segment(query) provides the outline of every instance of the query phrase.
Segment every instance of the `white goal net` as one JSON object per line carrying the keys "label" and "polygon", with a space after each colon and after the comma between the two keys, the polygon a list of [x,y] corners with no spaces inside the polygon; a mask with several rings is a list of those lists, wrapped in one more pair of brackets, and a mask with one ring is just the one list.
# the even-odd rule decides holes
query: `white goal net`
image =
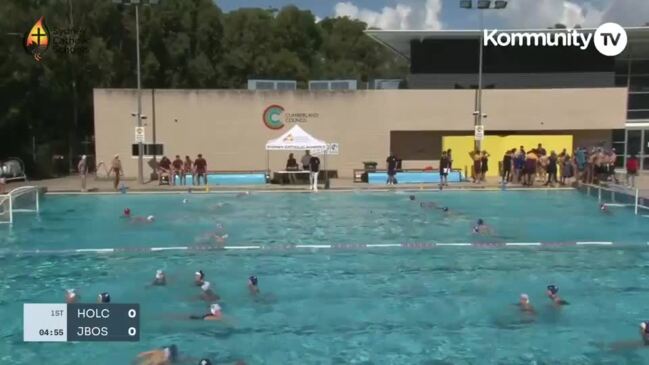
{"label": "white goal net", "polygon": [[13,223],[17,213],[23,213],[38,212],[40,208],[39,195],[39,190],[37,187],[29,186],[23,186],[10,191],[8,194],[0,195],[0,224],[5,223]]}

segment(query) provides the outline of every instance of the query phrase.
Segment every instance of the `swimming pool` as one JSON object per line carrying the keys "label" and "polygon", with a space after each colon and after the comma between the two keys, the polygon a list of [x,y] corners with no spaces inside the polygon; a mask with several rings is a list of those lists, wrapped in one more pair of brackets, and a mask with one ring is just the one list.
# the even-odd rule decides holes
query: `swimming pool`
{"label": "swimming pool", "polygon": [[[207,172],[207,180],[209,185],[262,185],[267,183],[266,173],[213,173]],[[189,174],[186,177],[186,185],[190,188],[193,184],[193,175]],[[175,184],[180,185],[180,179],[174,176]],[[204,184],[204,180],[201,180],[201,184]]]}
{"label": "swimming pool", "polygon": [[[52,358],[56,364],[126,364],[139,352],[174,342],[182,353],[198,358],[205,355],[222,362],[244,359],[250,364],[639,364],[649,362],[649,351],[609,351],[616,341],[637,340],[637,323],[649,317],[644,311],[649,284],[646,218],[636,218],[629,209],[616,210],[609,216],[598,213],[597,201],[575,192],[506,192],[416,192],[417,199],[449,206],[454,216],[443,216],[439,210],[424,210],[402,193],[262,193],[245,196],[206,194],[83,196],[46,196],[39,218],[19,215],[13,228],[1,227],[0,286],[0,363],[8,365],[42,363]],[[22,302],[60,302],[65,288],[78,288],[84,302],[93,300],[99,291],[109,291],[115,302],[140,302],[143,315],[141,343],[26,344],[22,342]],[[198,243],[219,222],[230,235],[226,245],[280,245],[287,242],[314,245],[323,243],[482,242],[469,232],[475,217],[484,217],[496,233],[489,241],[524,242],[612,241],[623,244],[606,247],[510,247],[496,250],[454,245],[425,250],[394,248],[351,250],[254,250],[56,255],[15,255],[22,250],[41,248],[173,246]],[[233,328],[176,318],[206,311],[190,282],[195,270],[202,269],[223,299],[224,313],[232,319]],[[543,295],[546,284],[556,283],[571,306],[555,310]],[[149,225],[131,224],[117,217],[126,205],[137,215],[156,214],[156,222]],[[513,305],[521,291],[529,294],[539,314],[534,318],[525,317]],[[144,288],[157,268],[166,269],[171,284],[164,288]],[[263,294],[260,301],[252,300],[245,289],[247,276],[257,274]]]}

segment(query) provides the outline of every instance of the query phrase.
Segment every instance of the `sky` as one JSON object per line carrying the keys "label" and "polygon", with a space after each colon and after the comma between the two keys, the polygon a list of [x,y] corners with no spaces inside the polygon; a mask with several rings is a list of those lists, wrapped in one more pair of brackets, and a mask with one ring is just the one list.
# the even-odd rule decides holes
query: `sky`
{"label": "sky", "polygon": [[[459,8],[459,0],[214,0],[225,12],[242,7],[278,8],[292,4],[302,9],[311,10],[318,19],[335,16],[345,16],[365,21],[369,26],[384,29],[425,29],[429,30],[448,29],[480,29],[479,11],[463,9]],[[595,27],[609,21],[625,26],[641,26],[649,22],[649,0],[508,0],[507,8],[503,10],[484,10],[484,26],[488,28],[508,29],[543,28],[559,23],[572,27],[578,25],[585,27]]]}

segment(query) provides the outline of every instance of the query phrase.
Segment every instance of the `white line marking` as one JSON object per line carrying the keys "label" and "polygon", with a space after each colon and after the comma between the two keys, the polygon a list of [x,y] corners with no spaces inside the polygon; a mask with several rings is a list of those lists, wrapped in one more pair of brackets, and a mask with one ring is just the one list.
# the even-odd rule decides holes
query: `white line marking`
{"label": "white line marking", "polygon": [[331,248],[331,245],[295,245],[296,248]]}
{"label": "white line marking", "polygon": [[437,246],[472,246],[472,244],[470,243],[436,243]]}
{"label": "white line marking", "polygon": [[105,253],[113,252],[116,250],[112,248],[105,248],[103,249],[76,249],[75,252],[107,252]]}
{"label": "white line marking", "polygon": [[223,248],[233,250],[246,250],[255,249],[259,249],[262,247],[260,246],[226,246]]}
{"label": "white line marking", "polygon": [[366,247],[371,248],[375,248],[392,247],[400,247],[403,245],[399,244],[367,244]]}
{"label": "white line marking", "polygon": [[154,251],[158,251],[175,250],[188,250],[188,247],[186,246],[176,246],[174,247],[153,247],[149,250]]}
{"label": "white line marking", "polygon": [[612,245],[613,243],[614,242],[607,241],[603,241],[601,242],[576,242],[577,245]]}
{"label": "white line marking", "polygon": [[632,206],[631,204],[627,204],[611,203],[606,203],[605,206],[610,207],[625,207]]}
{"label": "white line marking", "polygon": [[541,243],[539,242],[526,242],[528,243],[523,242],[521,243],[514,242],[510,243],[506,243],[506,246],[541,246]]}

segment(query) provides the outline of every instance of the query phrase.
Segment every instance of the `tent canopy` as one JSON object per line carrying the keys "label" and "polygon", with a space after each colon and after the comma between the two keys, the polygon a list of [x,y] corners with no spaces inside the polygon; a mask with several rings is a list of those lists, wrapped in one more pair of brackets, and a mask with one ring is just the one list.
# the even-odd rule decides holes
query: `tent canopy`
{"label": "tent canopy", "polygon": [[302,129],[299,125],[295,125],[290,130],[286,132],[278,138],[269,140],[266,145],[266,150],[310,150],[317,151],[326,150],[327,146],[326,142],[315,138]]}

